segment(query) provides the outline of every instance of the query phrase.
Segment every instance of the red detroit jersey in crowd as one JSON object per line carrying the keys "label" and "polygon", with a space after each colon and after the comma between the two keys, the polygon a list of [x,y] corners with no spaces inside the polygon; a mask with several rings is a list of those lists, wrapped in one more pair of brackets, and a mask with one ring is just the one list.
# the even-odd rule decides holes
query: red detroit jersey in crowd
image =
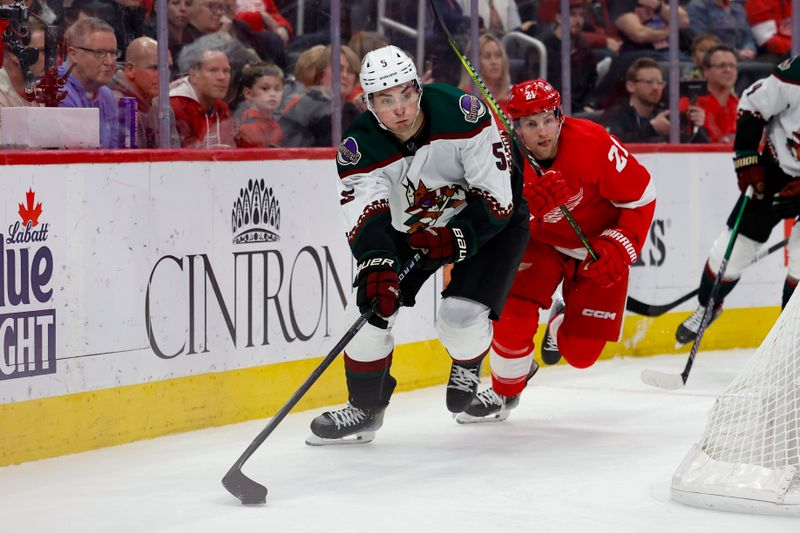
{"label": "red detroit jersey in crowd", "polygon": [[[566,117],[561,130],[557,154],[548,170],[559,170],[574,193],[566,205],[576,221],[588,238],[595,237],[608,228],[619,227],[628,231],[638,254],[644,244],[655,207],[655,191],[648,172],[617,139],[596,123],[586,120]],[[558,247],[563,251],[574,250],[570,255],[582,257],[585,251],[578,236],[557,207],[546,214],[542,219],[531,219],[531,239]],[[525,161],[525,181],[539,179],[529,164]]]}

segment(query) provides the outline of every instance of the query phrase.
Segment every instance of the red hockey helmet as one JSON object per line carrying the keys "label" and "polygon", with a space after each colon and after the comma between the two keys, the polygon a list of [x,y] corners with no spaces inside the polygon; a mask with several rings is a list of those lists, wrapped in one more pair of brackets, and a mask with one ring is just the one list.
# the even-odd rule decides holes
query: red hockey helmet
{"label": "red hockey helmet", "polygon": [[554,111],[557,118],[562,116],[561,98],[560,94],[553,86],[543,79],[535,79],[516,84],[510,89],[510,98],[507,107],[509,113],[514,121],[524,117],[548,111]]}

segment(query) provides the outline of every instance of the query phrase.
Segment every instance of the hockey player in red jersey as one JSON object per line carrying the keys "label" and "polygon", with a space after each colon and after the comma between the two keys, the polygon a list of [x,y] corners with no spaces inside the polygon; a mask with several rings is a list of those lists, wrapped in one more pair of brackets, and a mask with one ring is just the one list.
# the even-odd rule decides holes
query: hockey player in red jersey
{"label": "hockey player in red jersey", "polygon": [[[538,326],[539,310],[550,308],[554,292],[562,282],[563,303],[558,300],[553,308],[543,344],[543,360],[554,364],[561,356],[575,368],[589,367],[597,360],[605,344],[619,340],[627,293],[629,268],[636,260],[646,238],[655,210],[655,190],[649,173],[617,139],[593,122],[563,116],[560,95],[548,82],[538,79],[517,84],[512,89],[508,106],[517,136],[524,146],[516,146],[519,151],[527,151],[546,172],[540,177],[523,157],[515,167],[525,169],[523,194],[529,205],[531,237],[501,318],[495,325],[491,352],[492,388],[480,392],[465,411],[456,418],[461,422],[507,418],[509,410],[518,404],[520,394],[537,367],[533,357],[533,338]],[[596,262],[587,256],[587,251],[559,208],[560,204],[566,206],[598,255]]]}

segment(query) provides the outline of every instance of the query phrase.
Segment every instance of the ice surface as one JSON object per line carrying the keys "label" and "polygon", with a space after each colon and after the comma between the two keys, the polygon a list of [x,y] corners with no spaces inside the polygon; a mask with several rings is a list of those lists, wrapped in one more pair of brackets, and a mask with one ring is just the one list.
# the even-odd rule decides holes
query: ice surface
{"label": "ice surface", "polygon": [[668,392],[643,385],[639,376],[643,367],[681,372],[687,355],[615,359],[582,371],[563,366],[542,368],[523,395],[520,407],[503,423],[457,425],[446,411],[443,386],[396,395],[374,443],[360,446],[310,448],[304,444],[310,420],[323,409],[288,416],[245,466],[244,472],[270,489],[265,506],[243,506],[220,485],[221,477],[265,424],[265,420],[194,432],[0,469],[0,531],[6,533],[53,532],[147,533],[152,532],[410,532],[417,533],[440,532],[689,532],[800,531],[799,519],[723,513],[687,507],[669,500],[670,477],[693,443],[701,437],[712,401],[742,367],[751,350],[699,353],[686,389]]}

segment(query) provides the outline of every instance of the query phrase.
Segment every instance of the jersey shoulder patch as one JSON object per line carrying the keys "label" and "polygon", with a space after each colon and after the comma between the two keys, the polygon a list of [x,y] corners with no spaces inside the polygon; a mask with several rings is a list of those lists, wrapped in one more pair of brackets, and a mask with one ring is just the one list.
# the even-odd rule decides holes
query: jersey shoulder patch
{"label": "jersey shoulder patch", "polygon": [[773,72],[774,75],[784,82],[795,84],[800,84],[800,56],[787,59],[776,66]]}
{"label": "jersey shoulder patch", "polygon": [[360,115],[343,134],[343,138],[337,148],[336,158],[337,170],[342,177],[350,174],[369,171],[389,163],[400,157],[399,151],[380,127],[371,113],[367,111]]}
{"label": "jersey shoulder patch", "polygon": [[424,85],[423,96],[423,110],[430,121],[432,137],[466,137],[477,129],[484,128],[485,124],[491,121],[491,114],[485,103],[479,97],[464,92],[452,86],[441,84]]}

